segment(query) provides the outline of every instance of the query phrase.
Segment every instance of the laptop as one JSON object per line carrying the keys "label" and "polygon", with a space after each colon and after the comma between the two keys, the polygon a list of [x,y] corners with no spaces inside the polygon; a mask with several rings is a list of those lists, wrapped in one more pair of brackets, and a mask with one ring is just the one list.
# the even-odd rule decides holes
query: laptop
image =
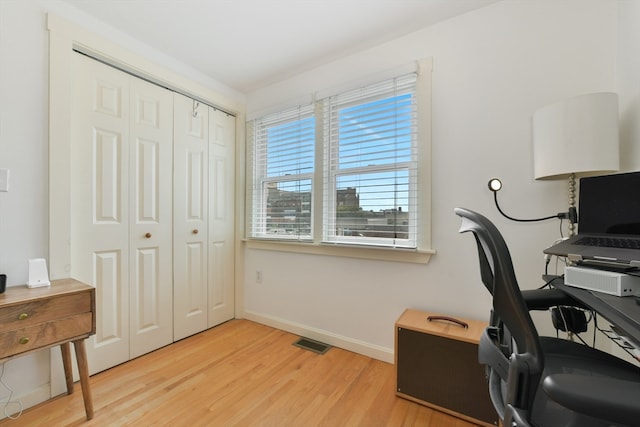
{"label": "laptop", "polygon": [[544,250],[545,254],[566,257],[575,264],[624,271],[640,268],[640,172],[580,178],[579,186],[578,234]]}

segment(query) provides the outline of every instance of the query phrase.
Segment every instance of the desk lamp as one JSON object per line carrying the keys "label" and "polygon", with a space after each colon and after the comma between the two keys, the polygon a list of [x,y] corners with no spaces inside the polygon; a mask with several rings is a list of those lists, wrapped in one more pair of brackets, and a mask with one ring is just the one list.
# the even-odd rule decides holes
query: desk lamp
{"label": "desk lamp", "polygon": [[[536,180],[569,179],[569,212],[575,212],[576,198],[576,177],[619,171],[618,110],[618,98],[616,93],[594,93],[574,97],[542,108],[535,112],[533,118],[533,142],[534,176]],[[575,224],[570,220],[569,235],[575,235]]]}

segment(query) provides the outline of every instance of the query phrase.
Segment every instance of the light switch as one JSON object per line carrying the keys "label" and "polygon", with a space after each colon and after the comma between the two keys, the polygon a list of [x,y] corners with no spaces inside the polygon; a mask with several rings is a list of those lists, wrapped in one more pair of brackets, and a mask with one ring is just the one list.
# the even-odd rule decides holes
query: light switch
{"label": "light switch", "polygon": [[0,192],[8,192],[9,188],[9,170],[7,169],[0,169]]}

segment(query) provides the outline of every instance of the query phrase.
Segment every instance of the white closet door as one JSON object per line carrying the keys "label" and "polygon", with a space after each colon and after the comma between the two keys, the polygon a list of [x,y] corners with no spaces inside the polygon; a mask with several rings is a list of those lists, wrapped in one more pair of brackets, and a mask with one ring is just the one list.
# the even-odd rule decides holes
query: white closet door
{"label": "white closet door", "polygon": [[208,106],[199,104],[184,96],[174,93],[174,341],[207,329],[207,256],[208,160],[207,154],[208,144]]}
{"label": "white closet door", "polygon": [[173,317],[172,224],[172,214],[173,96],[169,91],[134,77],[130,77],[130,118],[131,140],[130,148],[131,170],[129,183],[130,195],[130,318],[129,322],[131,342],[130,347],[130,357],[134,358],[173,342]]}
{"label": "white closet door", "polygon": [[71,276],[96,287],[96,334],[90,337],[87,347],[90,375],[129,359],[129,195],[128,191],[129,153],[129,76],[81,55],[74,55],[74,82],[71,153],[71,247]]}
{"label": "white closet door", "polygon": [[235,177],[235,117],[214,109],[210,109],[209,122],[209,223],[209,244],[208,253],[209,257],[208,328],[234,318],[234,295],[235,217],[234,213]]}

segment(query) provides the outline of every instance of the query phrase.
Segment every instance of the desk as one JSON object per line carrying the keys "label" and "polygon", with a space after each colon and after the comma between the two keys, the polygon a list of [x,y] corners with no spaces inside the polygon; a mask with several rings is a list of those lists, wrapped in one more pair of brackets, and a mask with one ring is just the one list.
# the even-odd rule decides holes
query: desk
{"label": "desk", "polygon": [[565,285],[562,278],[557,278],[550,283],[551,286],[562,291],[588,308],[596,312],[613,324],[624,331],[628,337],[640,344],[640,305],[637,305],[634,297],[620,297],[598,292],[587,290]]}
{"label": "desk", "polygon": [[40,350],[60,345],[68,394],[74,393],[73,375],[71,363],[70,342],[74,345],[87,419],[93,418],[93,408],[89,383],[88,367],[84,340],[95,332],[95,288],[71,279],[53,280],[50,287],[30,288],[24,286],[8,287],[4,293],[0,295],[0,363]]}

